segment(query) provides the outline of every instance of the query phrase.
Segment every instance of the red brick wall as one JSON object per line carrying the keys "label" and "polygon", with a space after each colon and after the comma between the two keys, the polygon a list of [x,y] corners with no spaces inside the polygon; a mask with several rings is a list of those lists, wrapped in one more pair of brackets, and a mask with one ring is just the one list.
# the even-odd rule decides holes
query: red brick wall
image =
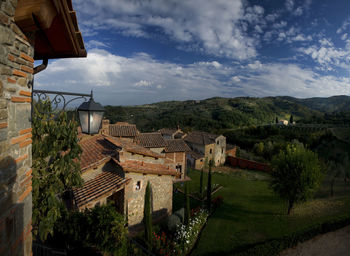
{"label": "red brick wall", "polygon": [[227,161],[231,166],[235,167],[239,167],[245,169],[249,169],[263,171],[269,173],[271,172],[271,169],[269,165],[264,163],[261,163],[244,159],[230,156],[227,157]]}

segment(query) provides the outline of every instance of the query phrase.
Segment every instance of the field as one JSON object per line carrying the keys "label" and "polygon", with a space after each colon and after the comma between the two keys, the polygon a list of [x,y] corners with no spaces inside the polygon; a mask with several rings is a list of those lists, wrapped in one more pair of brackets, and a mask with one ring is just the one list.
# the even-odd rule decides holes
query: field
{"label": "field", "polygon": [[[224,199],[224,203],[215,212],[210,218],[207,225],[203,231],[198,244],[192,255],[230,255],[234,252],[247,246],[273,238],[278,238],[299,231],[307,229],[314,225],[337,217],[346,216],[346,212],[350,209],[350,184],[344,185],[344,181],[338,180],[335,189],[335,197],[329,198],[329,185],[326,179],[324,183],[314,200],[303,204],[298,204],[290,216],[286,215],[287,207],[286,203],[279,198],[269,187],[269,175],[252,171],[232,169],[227,167],[216,170],[222,173],[213,173],[213,183],[219,184],[224,187],[213,196],[221,195]],[[200,172],[191,170],[189,174],[192,180],[189,184],[190,190],[194,192],[199,191],[199,182]],[[183,206],[183,195],[177,192],[174,196],[174,210]],[[201,204],[191,200],[191,207]],[[206,174],[203,181],[206,185]]]}

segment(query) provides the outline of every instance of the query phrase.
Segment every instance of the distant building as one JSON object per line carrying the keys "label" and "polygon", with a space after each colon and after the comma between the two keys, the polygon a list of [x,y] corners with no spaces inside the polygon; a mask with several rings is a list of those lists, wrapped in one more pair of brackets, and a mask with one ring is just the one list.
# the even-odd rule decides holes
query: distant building
{"label": "distant building", "polygon": [[279,119],[279,124],[284,125],[288,125],[289,121],[288,123],[288,120],[281,119],[280,121]]}
{"label": "distant building", "polygon": [[[214,161],[214,165],[217,166],[225,163],[226,155],[226,138],[222,135],[217,135],[199,131],[195,131],[190,133],[184,137],[184,140],[193,152],[190,152],[187,154],[193,167],[200,167],[196,169],[201,169],[204,165],[205,159]],[[195,160],[195,166],[193,166],[193,161],[191,160]]]}

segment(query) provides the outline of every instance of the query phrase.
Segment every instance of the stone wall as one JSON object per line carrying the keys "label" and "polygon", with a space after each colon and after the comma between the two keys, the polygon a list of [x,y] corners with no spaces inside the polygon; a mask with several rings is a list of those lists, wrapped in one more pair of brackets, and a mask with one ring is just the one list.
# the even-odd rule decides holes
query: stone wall
{"label": "stone wall", "polygon": [[[125,189],[126,207],[129,227],[142,223],[143,218],[144,200],[146,186],[148,181],[150,181],[152,190],[152,200],[153,218],[154,220],[168,215],[172,213],[173,182],[174,177],[166,175],[146,175],[135,173],[126,173],[126,178],[132,178],[131,182],[127,185]],[[138,180],[140,183],[140,188],[138,191],[136,188]]]}
{"label": "stone wall", "polygon": [[165,153],[165,156],[166,158],[171,160],[174,161],[174,167],[172,168],[176,168],[177,165],[181,165],[181,175],[180,179],[184,179],[185,178],[186,170],[186,153],[184,152],[173,152],[169,153]]}
{"label": "stone wall", "polygon": [[0,3],[1,7],[0,14],[0,255],[31,255],[31,249],[32,240],[31,229],[32,207],[31,164],[32,160],[31,147],[31,94],[33,79],[33,61],[34,50],[30,43],[33,38],[29,35],[24,35],[14,22],[14,15],[17,4],[17,0],[2,0]]}

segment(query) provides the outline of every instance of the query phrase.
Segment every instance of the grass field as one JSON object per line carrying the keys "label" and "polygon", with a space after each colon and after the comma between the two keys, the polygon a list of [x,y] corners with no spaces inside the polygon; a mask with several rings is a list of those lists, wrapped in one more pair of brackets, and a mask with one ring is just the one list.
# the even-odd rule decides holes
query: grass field
{"label": "grass field", "polygon": [[[224,199],[224,203],[215,212],[210,218],[207,225],[203,231],[198,244],[192,255],[230,255],[233,251],[248,245],[274,238],[278,238],[296,231],[304,230],[318,223],[326,221],[349,213],[350,205],[350,185],[343,185],[343,181],[339,181],[335,189],[335,197],[332,198],[328,197],[328,185],[326,181],[314,200],[303,204],[298,204],[290,216],[286,215],[287,207],[286,203],[273,193],[269,187],[269,178],[267,174],[259,173],[246,170],[236,170],[225,167],[217,170],[222,173],[213,173],[213,182],[224,186],[213,196],[222,195]],[[198,191],[200,171],[191,171],[189,174],[192,180],[189,184],[190,191]],[[183,204],[183,195],[179,193],[174,194],[174,210],[179,209]],[[191,207],[201,204],[191,199]],[[205,173],[204,184],[206,184],[207,177]],[[178,184],[175,186],[182,186]]]}

